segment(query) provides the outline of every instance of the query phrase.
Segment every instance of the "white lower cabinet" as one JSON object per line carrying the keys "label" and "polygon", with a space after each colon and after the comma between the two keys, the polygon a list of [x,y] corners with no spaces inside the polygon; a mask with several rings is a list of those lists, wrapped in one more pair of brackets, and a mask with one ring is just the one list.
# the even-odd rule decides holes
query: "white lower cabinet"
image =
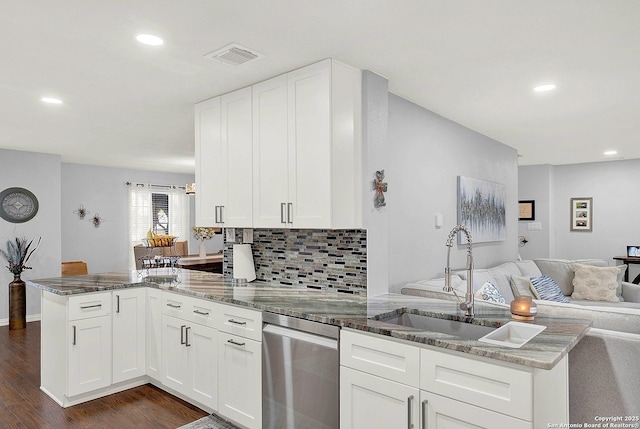
{"label": "white lower cabinet", "polygon": [[111,382],[112,357],[111,350],[111,316],[106,316],[70,321],[69,326],[68,369],[67,367],[68,379],[67,396],[71,397],[109,386]]}
{"label": "white lower cabinet", "polygon": [[113,313],[112,317],[113,359],[113,383],[117,383],[146,375],[146,300],[147,296],[146,288],[118,289],[112,292],[112,305]]}
{"label": "white lower cabinet", "polygon": [[257,429],[262,427],[262,403],[261,350],[261,342],[223,332],[218,332],[218,354],[219,376],[218,380],[219,402],[218,413],[251,429]]}
{"label": "white lower cabinet", "polygon": [[162,321],[162,293],[161,289],[147,288],[146,307],[146,374],[155,380],[161,381],[162,377]]}
{"label": "white lower cabinet", "polygon": [[[432,429],[495,428],[535,429],[546,428],[549,422],[568,423],[568,369],[566,356],[551,371],[516,365],[434,348],[343,329],[341,333],[341,429],[410,428]],[[419,354],[419,366],[415,363]]]}
{"label": "white lower cabinet", "polygon": [[420,406],[421,428],[438,429],[480,429],[478,428],[489,429],[505,428],[514,429],[528,429],[532,428],[532,423],[493,411],[471,405],[426,391],[420,391]]}
{"label": "white lower cabinet", "polygon": [[340,396],[341,400],[340,415],[340,428],[365,428],[369,429],[378,428],[409,428],[416,427],[420,417],[418,403],[420,394],[419,389],[369,374],[343,366],[340,367]]}
{"label": "white lower cabinet", "polygon": [[215,329],[164,314],[162,318],[162,345],[163,353],[162,357],[163,371],[162,384],[214,410],[217,410],[217,333]]}

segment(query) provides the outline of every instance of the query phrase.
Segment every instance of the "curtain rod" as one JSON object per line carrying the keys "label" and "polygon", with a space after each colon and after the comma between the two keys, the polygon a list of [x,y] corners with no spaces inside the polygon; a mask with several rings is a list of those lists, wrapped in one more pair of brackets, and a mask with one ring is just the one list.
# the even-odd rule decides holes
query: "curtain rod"
{"label": "curtain rod", "polygon": [[169,185],[148,184],[140,183],[134,183],[128,181],[124,183],[128,186],[136,185],[134,186],[139,187],[144,187],[146,186],[159,188],[180,189],[185,189],[185,186]]}

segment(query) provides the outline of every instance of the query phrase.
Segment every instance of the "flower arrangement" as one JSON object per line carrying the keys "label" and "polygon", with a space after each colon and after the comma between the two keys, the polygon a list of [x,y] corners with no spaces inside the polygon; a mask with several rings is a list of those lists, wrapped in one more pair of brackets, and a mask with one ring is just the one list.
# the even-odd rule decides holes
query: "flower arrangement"
{"label": "flower arrangement", "polygon": [[25,270],[32,268],[26,265],[31,256],[39,246],[41,239],[40,237],[34,248],[32,248],[33,240],[29,240],[24,237],[16,237],[14,241],[8,240],[6,244],[6,252],[0,248],[0,252],[9,264],[7,267],[12,274],[19,275]]}
{"label": "flower arrangement", "polygon": [[216,228],[212,227],[199,227],[195,226],[192,228],[194,236],[197,240],[204,240],[213,238],[215,236],[215,232]]}

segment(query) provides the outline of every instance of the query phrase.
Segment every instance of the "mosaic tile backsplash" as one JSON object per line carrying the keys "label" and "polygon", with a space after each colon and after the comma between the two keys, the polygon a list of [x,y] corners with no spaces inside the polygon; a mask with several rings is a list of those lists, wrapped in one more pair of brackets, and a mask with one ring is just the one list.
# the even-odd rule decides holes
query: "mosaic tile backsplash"
{"label": "mosaic tile backsplash", "polygon": [[[366,284],[367,255],[366,248],[366,230],[318,230],[296,229],[254,229],[252,250],[257,279],[265,281],[300,287],[321,288],[343,292],[366,293]],[[225,241],[223,269],[225,276],[232,277],[233,273],[232,249],[234,244],[242,243],[242,229],[236,229],[235,243]]]}

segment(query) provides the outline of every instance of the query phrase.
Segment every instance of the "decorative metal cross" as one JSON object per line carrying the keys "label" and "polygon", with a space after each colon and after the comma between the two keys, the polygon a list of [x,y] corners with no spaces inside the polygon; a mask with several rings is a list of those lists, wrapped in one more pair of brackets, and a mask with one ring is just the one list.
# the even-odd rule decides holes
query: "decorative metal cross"
{"label": "decorative metal cross", "polygon": [[385,198],[384,196],[384,192],[387,192],[387,183],[383,182],[384,178],[384,170],[380,170],[375,172],[375,179],[372,184],[372,189],[375,190],[374,207],[379,208],[386,206]]}

